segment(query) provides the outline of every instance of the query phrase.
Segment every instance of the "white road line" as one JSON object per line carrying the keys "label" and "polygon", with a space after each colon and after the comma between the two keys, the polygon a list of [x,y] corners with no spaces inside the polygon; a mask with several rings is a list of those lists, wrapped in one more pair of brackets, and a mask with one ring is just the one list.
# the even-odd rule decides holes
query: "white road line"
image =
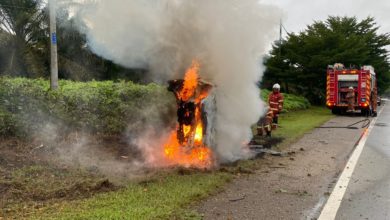
{"label": "white road line", "polygon": [[369,135],[373,128],[375,124],[377,119],[385,107],[385,105],[379,112],[377,117],[372,120],[369,128],[365,129],[363,135],[355,149],[352,155],[348,161],[345,168],[342,173],[330,196],[321,213],[318,220],[334,220],[337,214],[338,210],[340,206],[350,180],[359,158],[362,152]]}

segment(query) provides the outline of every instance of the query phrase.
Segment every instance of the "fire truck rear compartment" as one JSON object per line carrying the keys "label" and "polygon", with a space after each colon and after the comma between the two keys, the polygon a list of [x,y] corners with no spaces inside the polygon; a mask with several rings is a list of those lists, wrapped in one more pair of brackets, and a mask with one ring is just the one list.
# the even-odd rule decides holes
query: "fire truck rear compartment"
{"label": "fire truck rear compartment", "polygon": [[358,81],[339,81],[338,86],[338,104],[347,105],[348,103],[348,101],[346,97],[348,92],[349,92],[349,87],[353,87],[355,90],[355,102],[357,105],[358,101],[358,94],[357,90],[358,86]]}

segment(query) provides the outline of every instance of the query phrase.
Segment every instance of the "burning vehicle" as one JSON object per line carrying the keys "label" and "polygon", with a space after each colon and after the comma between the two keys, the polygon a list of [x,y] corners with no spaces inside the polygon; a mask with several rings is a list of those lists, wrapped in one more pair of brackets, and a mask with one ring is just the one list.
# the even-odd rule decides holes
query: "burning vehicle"
{"label": "burning vehicle", "polygon": [[213,157],[212,147],[214,144],[214,139],[215,131],[214,127],[215,99],[213,92],[214,87],[211,83],[201,80],[199,76],[200,66],[199,62],[195,60],[186,72],[184,79],[170,80],[168,90],[174,93],[177,103],[177,121],[176,130],[171,132],[169,139],[164,145],[164,154],[169,163],[173,165],[177,165],[186,167],[209,168],[213,166],[214,156]]}

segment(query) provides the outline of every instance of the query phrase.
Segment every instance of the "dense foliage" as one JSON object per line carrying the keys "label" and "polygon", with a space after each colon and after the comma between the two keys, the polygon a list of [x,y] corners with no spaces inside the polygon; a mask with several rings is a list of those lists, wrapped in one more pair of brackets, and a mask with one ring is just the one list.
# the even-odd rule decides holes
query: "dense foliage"
{"label": "dense foliage", "polygon": [[0,0],[0,70],[2,74],[6,73],[10,75],[23,75],[31,77],[35,77],[45,72],[48,62],[48,50],[46,50],[48,44],[47,40],[48,32],[47,26],[44,22],[48,20],[45,12],[39,8],[43,7],[41,0],[31,0],[27,1],[23,0]]}
{"label": "dense foliage", "polygon": [[[20,76],[32,78],[49,77],[50,62],[49,19],[47,5],[47,1],[39,0],[0,0],[0,75],[16,76]],[[75,4],[74,1],[57,1],[60,6],[57,11],[57,30],[58,52],[59,74],[60,78],[81,81],[95,80],[126,79],[141,82],[147,81],[145,70],[137,69],[127,69],[101,57],[94,54],[88,46],[85,35],[80,33],[73,18],[69,17],[67,4]]]}
{"label": "dense foliage", "polygon": [[[293,94],[289,94],[283,93],[284,101],[283,111],[281,112],[288,112],[293,111],[306,109],[310,107],[311,105],[308,99],[304,98],[305,97],[295,95]],[[264,89],[261,92],[261,94],[262,100],[267,101],[270,93],[271,91]]]}
{"label": "dense foliage", "polygon": [[[37,132],[42,133],[42,130],[48,129],[66,134],[70,132],[79,130],[109,135],[126,133],[132,135],[136,135],[150,124],[154,127],[165,126],[174,121],[176,106],[174,96],[163,87],[156,84],[143,85],[122,81],[118,82],[106,81],[77,82],[66,80],[60,80],[60,90],[55,91],[49,90],[49,81],[42,79],[33,79],[0,77],[0,136],[11,135],[23,136]],[[310,107],[309,101],[305,98],[289,94],[283,94],[285,98],[284,111],[293,111]],[[262,90],[262,99],[266,101],[270,91]]]}
{"label": "dense foliage", "polygon": [[372,65],[376,70],[378,76],[379,90],[383,93],[390,85],[390,66],[388,60],[388,53],[386,47],[390,45],[390,36],[388,33],[382,34],[378,34],[378,27],[373,18],[370,17],[363,20],[359,21],[354,17],[330,17],[325,21],[317,21],[298,34],[294,33],[289,34],[286,40],[278,42],[274,45],[269,57],[264,61],[267,68],[262,86],[268,89],[275,82],[279,82],[282,86],[283,90],[289,93],[293,93],[303,95],[316,104],[324,100],[326,85],[326,67],[335,63],[342,63],[347,67],[359,67],[363,65]]}
{"label": "dense foliage", "polygon": [[135,134],[149,124],[157,127],[169,123],[174,115],[175,105],[174,96],[163,87],[155,84],[141,85],[123,81],[119,82],[106,81],[102,82],[93,81],[89,83],[60,80],[60,88],[57,92],[49,90],[49,82],[43,79],[9,78],[0,78],[0,135],[16,135],[21,136],[45,129],[57,130],[65,134],[71,131],[82,130],[95,133],[112,134],[119,134],[126,131],[130,134]]}

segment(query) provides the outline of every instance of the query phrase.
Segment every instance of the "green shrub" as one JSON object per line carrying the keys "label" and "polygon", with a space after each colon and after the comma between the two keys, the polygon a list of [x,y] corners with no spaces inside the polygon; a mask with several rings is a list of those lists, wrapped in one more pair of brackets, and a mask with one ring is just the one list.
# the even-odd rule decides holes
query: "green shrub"
{"label": "green shrub", "polygon": [[[286,112],[300,110],[309,108],[311,105],[309,101],[304,97],[291,94],[289,94],[283,93],[284,101],[283,111],[281,112]],[[271,91],[265,89],[261,91],[261,96],[264,101],[268,101],[268,97]]]}
{"label": "green shrub", "polygon": [[175,106],[173,95],[168,92],[165,87],[156,84],[142,85],[124,81],[118,82],[107,81],[99,82],[95,81],[89,82],[76,82],[64,80],[59,81],[60,89],[56,91],[49,90],[49,81],[42,79],[10,78],[0,78],[0,135],[13,135],[22,136],[41,129],[49,123],[56,125],[61,131],[65,133],[69,130],[84,130],[95,133],[114,134],[118,134],[128,130],[130,134],[140,131],[142,127],[151,124],[157,126],[167,123],[171,120],[167,115],[172,115]]}
{"label": "green shrub", "polygon": [[[57,131],[65,134],[71,131],[80,130],[111,135],[126,132],[131,135],[138,135],[138,132],[145,130],[146,126],[151,125],[155,127],[164,126],[173,121],[171,117],[175,117],[175,103],[174,96],[163,86],[155,84],[143,85],[123,81],[117,82],[105,81],[78,82],[63,80],[59,81],[59,90],[53,92],[49,88],[49,81],[42,79],[33,79],[1,77],[0,82],[0,136],[26,136],[43,129],[48,125],[54,125]],[[288,94],[283,94],[285,98],[284,111],[291,111],[308,108],[310,104],[306,98]],[[270,91],[262,90],[262,97],[266,101]]]}
{"label": "green shrub", "polygon": [[15,127],[16,129],[16,126],[17,128],[15,119],[11,113],[9,112],[0,107],[0,134],[3,135],[12,135],[16,133]]}

